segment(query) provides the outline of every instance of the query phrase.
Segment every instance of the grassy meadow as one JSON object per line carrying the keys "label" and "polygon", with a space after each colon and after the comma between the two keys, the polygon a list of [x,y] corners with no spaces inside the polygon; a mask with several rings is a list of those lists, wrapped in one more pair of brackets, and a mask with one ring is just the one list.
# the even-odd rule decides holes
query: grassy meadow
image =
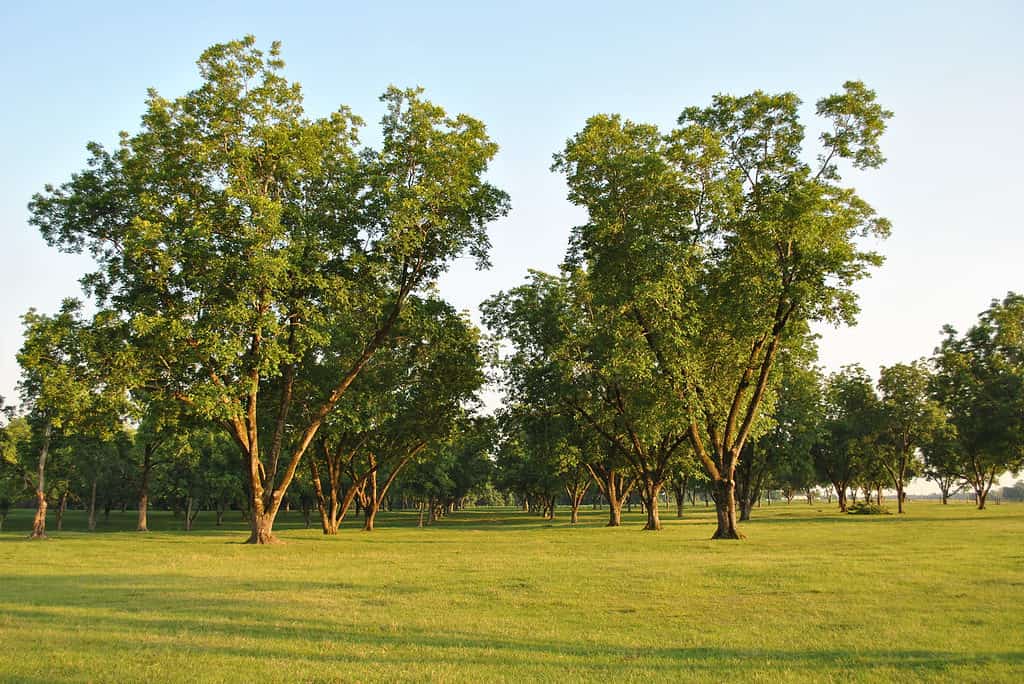
{"label": "grassy meadow", "polygon": [[243,546],[244,525],[234,513],[220,529],[205,512],[189,534],[167,513],[151,513],[151,534],[132,533],[135,513],[114,512],[97,533],[86,533],[84,513],[69,511],[63,532],[52,531],[50,541],[28,542],[31,511],[14,511],[0,538],[0,682],[364,681],[647,681],[1023,681],[1024,672],[1024,504],[1002,504],[980,512],[966,503],[911,502],[906,516],[841,516],[826,504],[771,505],[756,509],[744,542],[711,542],[713,512],[698,504],[679,520],[666,508],[662,533],[642,532],[640,512],[626,514],[622,529],[604,528],[606,511],[585,509],[582,524],[570,528],[566,508],[553,523],[510,509],[479,509],[458,513],[430,528],[416,529],[414,513],[382,514],[373,533],[360,532],[352,520],[336,539],[302,528],[299,513],[283,514],[277,529],[286,544],[270,547]]}

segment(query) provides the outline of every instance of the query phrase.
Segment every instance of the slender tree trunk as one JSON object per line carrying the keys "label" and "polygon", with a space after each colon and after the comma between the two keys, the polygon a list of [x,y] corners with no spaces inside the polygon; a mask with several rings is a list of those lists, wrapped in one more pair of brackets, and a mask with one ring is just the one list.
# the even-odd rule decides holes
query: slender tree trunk
{"label": "slender tree trunk", "polygon": [[379,504],[375,501],[370,501],[365,509],[365,517],[363,530],[369,532],[374,530],[375,517],[379,510]]}
{"label": "slender tree trunk", "polygon": [[92,481],[88,517],[88,530],[92,532],[96,530],[96,505],[97,483],[97,478],[94,477]]}
{"label": "slender tree trunk", "polygon": [[36,502],[37,506],[34,518],[32,531],[30,535],[30,539],[43,539],[47,536],[45,530],[47,503],[45,491],[45,469],[52,431],[52,425],[48,419],[44,428],[43,440],[39,454],[37,479]]}
{"label": "slender tree trunk", "polygon": [[152,458],[153,448],[151,444],[146,444],[144,451],[144,456],[139,493],[137,531],[142,532],[148,532],[148,501],[149,483],[152,464]]}
{"label": "slender tree trunk", "polygon": [[715,488],[714,497],[716,506],[717,522],[717,528],[711,539],[743,539],[744,536],[737,528],[735,497],[735,483],[730,480],[717,480],[713,483]]}
{"label": "slender tree trunk", "polygon": [[61,532],[62,529],[63,521],[69,492],[65,491],[60,497],[56,517],[56,529]]}

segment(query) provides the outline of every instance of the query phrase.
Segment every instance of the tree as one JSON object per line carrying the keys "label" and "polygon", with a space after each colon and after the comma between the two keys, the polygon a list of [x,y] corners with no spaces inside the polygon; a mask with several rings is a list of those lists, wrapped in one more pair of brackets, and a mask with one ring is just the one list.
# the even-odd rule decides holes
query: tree
{"label": "tree", "polygon": [[19,462],[19,452],[30,439],[31,429],[25,417],[15,417],[13,407],[5,406],[3,398],[0,396],[0,412],[5,424],[0,425],[0,531],[6,521],[11,505],[29,494],[32,488],[32,481],[28,479]]}
{"label": "tree", "polygon": [[634,363],[663,376],[676,400],[675,412],[686,420],[689,441],[713,482],[718,518],[714,538],[739,538],[735,508],[735,470],[748,439],[758,436],[761,404],[771,403],[773,366],[780,350],[806,334],[806,322],[852,323],[857,310],[853,284],[882,258],[857,246],[858,237],[888,235],[889,224],[852,190],[841,186],[837,160],[846,159],[856,168],[875,168],[884,162],[877,143],[890,116],[861,82],[846,82],[842,93],[819,100],[816,111],[831,127],[821,135],[822,151],[815,168],[802,160],[804,130],[798,119],[799,99],[791,93],[771,95],[758,91],[744,97],[716,96],[708,108],[685,108],[674,131],[664,136],[654,127],[603,115],[593,117],[555,158],[555,168],[566,173],[570,200],[588,210],[588,222],[574,230],[569,260],[586,268],[602,321],[614,321],[619,340],[634,339],[645,345],[633,344]]}
{"label": "tree", "polygon": [[[376,512],[400,472],[430,444],[444,440],[456,424],[465,418],[465,408],[476,401],[476,393],[484,381],[478,329],[439,298],[411,298],[405,316],[398,326],[395,342],[376,357],[374,365],[359,378],[340,410],[327,421],[319,438],[317,453],[311,456],[310,467],[324,534],[335,534],[351,503],[358,500],[367,512],[364,529],[372,531]],[[342,478],[347,476],[346,486],[342,492]]]}
{"label": "tree", "polygon": [[120,430],[121,420],[127,409],[127,389],[118,382],[125,377],[126,357],[116,343],[117,337],[104,334],[108,328],[121,326],[114,317],[101,313],[90,321],[81,316],[81,302],[69,299],[64,301],[59,312],[51,317],[31,310],[23,316],[25,329],[23,345],[17,356],[22,372],[18,387],[24,407],[28,409],[37,452],[35,486],[36,512],[30,537],[36,539],[45,538],[47,499],[46,469],[54,439],[59,436],[79,435],[108,438]]}
{"label": "tree", "polygon": [[950,326],[943,327],[945,338],[936,350],[932,360],[936,368],[933,391],[956,430],[959,449],[963,457],[961,471],[965,480],[974,490],[979,510],[984,508],[987,495],[1000,475],[1007,470],[1015,472],[1024,467],[1024,296],[1010,292],[1003,300],[993,300],[988,309],[980,315],[978,322],[961,336]]}
{"label": "tree", "polygon": [[940,489],[942,504],[947,504],[950,496],[963,488],[964,474],[963,468],[966,462],[955,426],[943,416],[941,422],[921,447],[924,460],[922,474],[937,485]]}
{"label": "tree", "polygon": [[839,509],[843,512],[847,511],[847,488],[853,487],[876,449],[880,411],[879,400],[870,377],[863,368],[857,365],[851,365],[828,377],[823,392],[823,409],[824,417],[821,440],[814,446],[813,452],[815,468],[820,479],[830,482],[836,491]]}
{"label": "tree", "polygon": [[[506,358],[503,367],[510,396],[521,407],[541,407],[549,415],[571,416],[599,438],[605,449],[591,450],[586,463],[611,505],[611,524],[618,524],[621,504],[632,487],[638,487],[647,513],[646,530],[660,530],[659,495],[684,453],[686,423],[678,414],[663,379],[642,360],[642,341],[621,328],[622,319],[600,308],[588,273],[578,270],[555,276],[532,271],[528,283],[491,298],[482,305],[485,323],[512,344],[515,351]],[[624,483],[620,466],[631,471],[632,478]]]}
{"label": "tree", "polygon": [[737,492],[740,508],[740,521],[749,520],[753,506],[758,500],[764,486],[774,486],[782,489],[790,499],[795,491],[810,489],[816,482],[812,451],[821,438],[822,420],[821,375],[819,369],[812,364],[817,355],[814,347],[785,349],[780,353],[778,394],[768,431],[749,446],[748,452],[741,457],[737,472]]}
{"label": "tree", "polygon": [[934,433],[942,427],[942,408],[929,396],[930,374],[925,362],[921,360],[910,364],[898,364],[882,368],[878,385],[881,392],[881,424],[882,438],[877,453],[880,463],[891,479],[897,493],[898,512],[903,514],[905,485],[909,477],[916,475],[921,466],[916,453],[932,440]]}
{"label": "tree", "polygon": [[[360,372],[389,340],[409,296],[429,285],[458,255],[468,252],[484,267],[489,246],[485,226],[508,211],[507,195],[482,179],[497,149],[480,122],[466,115],[450,117],[415,91],[391,88],[381,97],[387,107],[379,150],[360,146],[357,133],[362,122],[344,107],[328,117],[312,120],[303,114],[301,88],[283,77],[278,43],[264,55],[251,37],[209,47],[197,61],[203,85],[171,101],[150,90],[140,132],[124,135],[113,153],[91,143],[88,167],[60,187],[47,186],[31,203],[32,219],[49,243],[68,251],[90,251],[100,267],[82,281],[98,305],[125,319],[142,354],[163,366],[147,383],[166,397],[179,399],[226,430],[241,451],[250,511],[251,543],[273,543],[273,522],[303,456]],[[324,359],[341,369],[321,395],[295,396],[303,376]],[[305,406],[300,422],[293,413],[294,404]]]}

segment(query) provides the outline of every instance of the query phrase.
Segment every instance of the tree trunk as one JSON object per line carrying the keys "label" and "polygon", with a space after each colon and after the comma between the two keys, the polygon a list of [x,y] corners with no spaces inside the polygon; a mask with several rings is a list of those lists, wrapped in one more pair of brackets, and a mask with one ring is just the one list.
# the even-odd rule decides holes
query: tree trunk
{"label": "tree trunk", "polygon": [[421,529],[424,525],[424,512],[425,506],[424,502],[418,502],[418,522],[417,527]]}
{"label": "tree trunk", "polygon": [[375,498],[368,502],[365,508],[365,517],[363,530],[369,532],[374,530],[375,517],[379,509],[379,505]]}
{"label": "tree trunk", "polygon": [[32,531],[30,535],[30,539],[42,539],[46,538],[45,526],[47,506],[45,490],[45,468],[52,431],[52,426],[49,420],[45,423],[43,441],[40,450],[38,462],[38,473],[36,497],[37,508],[34,518]]}
{"label": "tree trunk", "polygon": [[[848,508],[845,483],[834,482],[833,487],[836,493],[837,501],[840,512],[846,513]],[[831,503],[831,493],[830,491],[829,499],[829,503]]]}
{"label": "tree trunk", "polygon": [[730,480],[716,480],[714,484],[715,490],[714,495],[717,518],[717,528],[711,539],[743,539],[744,535],[737,529],[735,498],[735,483]]}
{"label": "tree trunk", "polygon": [[152,458],[153,448],[151,444],[147,444],[144,449],[144,458],[139,492],[138,513],[137,531],[142,532],[148,532],[148,500],[149,482],[152,465]]}
{"label": "tree trunk", "polygon": [[191,531],[192,525],[192,514],[193,498],[190,496],[188,496],[186,501],[185,516],[185,531]]}
{"label": "tree trunk", "polygon": [[276,544],[281,542],[272,532],[274,517],[269,515],[257,515],[254,513],[251,517],[250,525],[251,531],[247,544]]}
{"label": "tree trunk", "polygon": [[750,521],[752,502],[741,496],[739,499],[740,514],[739,519],[741,521]]}
{"label": "tree trunk", "polygon": [[97,483],[97,479],[94,478],[91,485],[91,491],[88,518],[88,530],[92,532],[96,530],[96,503]]}
{"label": "tree trunk", "polygon": [[56,518],[56,529],[61,532],[62,529],[63,521],[67,503],[69,492],[65,491],[60,498]]}
{"label": "tree trunk", "polygon": [[663,484],[648,477],[642,483],[641,497],[643,502],[645,511],[647,516],[646,523],[643,529],[649,531],[657,531],[662,529],[659,512],[659,502],[658,497]]}

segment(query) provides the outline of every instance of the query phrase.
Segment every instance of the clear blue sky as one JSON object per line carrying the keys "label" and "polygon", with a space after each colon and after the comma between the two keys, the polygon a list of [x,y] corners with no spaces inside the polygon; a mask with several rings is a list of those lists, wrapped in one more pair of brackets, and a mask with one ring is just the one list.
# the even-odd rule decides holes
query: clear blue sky
{"label": "clear blue sky", "polygon": [[548,171],[552,153],[595,112],[612,112],[669,127],[683,106],[706,103],[714,92],[796,91],[808,106],[852,78],[863,79],[896,114],[882,145],[890,161],[880,172],[848,178],[894,225],[893,237],[881,246],[889,261],[861,287],[863,315],[857,328],[823,331],[821,360],[828,368],[859,361],[875,374],[878,366],[930,354],[943,323],[966,327],[993,297],[1024,290],[1024,226],[1020,169],[1024,151],[1024,5],[1016,2],[928,3],[723,2],[607,3],[596,2],[426,3],[177,2],[173,3],[40,3],[6,0],[0,5],[2,102],[0,109],[0,263],[5,281],[0,307],[0,393],[14,401],[21,314],[30,307],[53,312],[62,297],[78,293],[77,279],[88,264],[83,258],[56,254],[27,223],[26,202],[47,182],[59,182],[83,166],[85,141],[114,142],[118,130],[136,128],[147,86],[173,97],[198,83],[194,61],[207,45],[253,33],[262,46],[281,39],[289,77],[303,84],[310,114],[324,114],[345,103],[369,121],[368,140],[382,111],[376,97],[389,85],[422,85],[438,104],[482,118],[502,148],[490,174],[513,197],[512,215],[492,228],[494,269],[477,274],[468,262],[458,264],[442,283],[443,293],[460,307],[473,309],[486,295],[518,283],[528,267],[554,269],[562,256],[569,229],[582,215],[566,202],[563,180]]}

